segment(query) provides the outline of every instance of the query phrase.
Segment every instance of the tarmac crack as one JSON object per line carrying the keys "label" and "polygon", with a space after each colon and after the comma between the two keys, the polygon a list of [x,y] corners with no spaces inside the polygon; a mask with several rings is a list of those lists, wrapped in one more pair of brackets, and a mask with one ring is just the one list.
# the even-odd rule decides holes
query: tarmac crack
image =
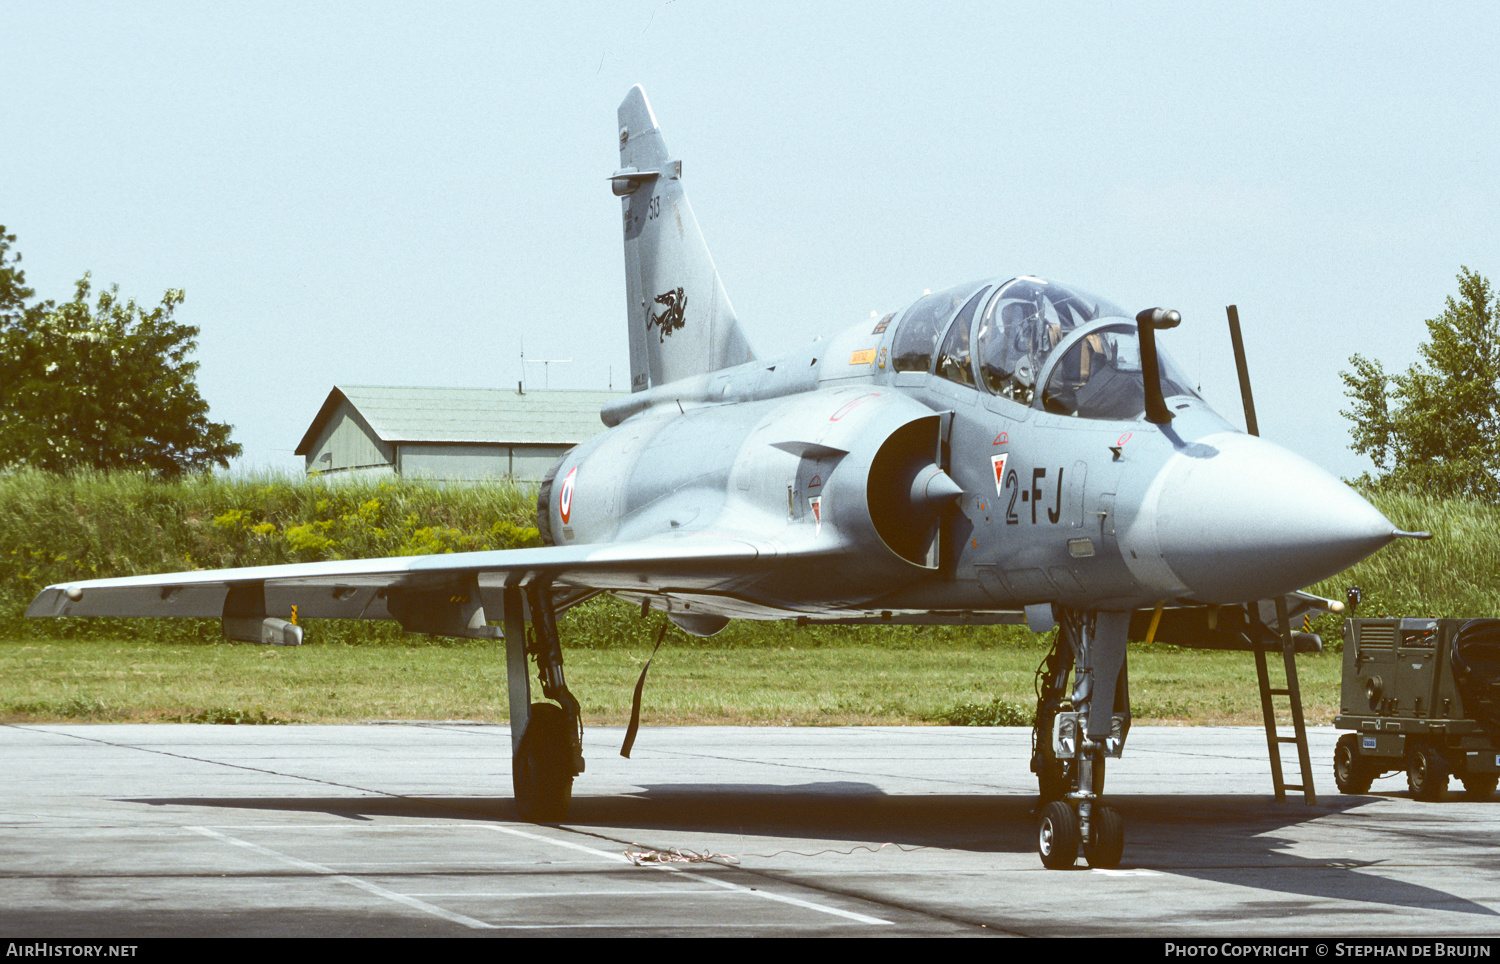
{"label": "tarmac crack", "polygon": [[[729,865],[718,863],[723,867],[784,886],[791,887],[865,903],[930,919],[1017,937],[1037,936],[1020,931],[1004,929],[984,921],[969,919],[913,905],[889,898],[878,897],[829,886],[784,878],[773,872],[746,867],[742,864]],[[559,823],[558,829],[610,842],[625,848],[643,845],[636,841],[627,841],[594,831]],[[693,873],[687,869],[658,866],[649,868],[660,872]]]}

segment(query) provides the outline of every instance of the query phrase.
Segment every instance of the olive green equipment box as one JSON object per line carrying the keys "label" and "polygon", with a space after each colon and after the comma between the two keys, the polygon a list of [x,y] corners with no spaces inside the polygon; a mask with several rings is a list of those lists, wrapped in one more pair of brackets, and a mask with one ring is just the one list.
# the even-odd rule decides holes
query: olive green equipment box
{"label": "olive green equipment box", "polygon": [[1341,712],[1334,726],[1355,732],[1341,736],[1335,750],[1335,780],[1341,793],[1366,794],[1374,779],[1390,772],[1405,771],[1411,795],[1422,800],[1438,800],[1445,794],[1450,775],[1458,776],[1469,799],[1484,800],[1494,792],[1500,777],[1500,619],[1349,618],[1345,620]]}

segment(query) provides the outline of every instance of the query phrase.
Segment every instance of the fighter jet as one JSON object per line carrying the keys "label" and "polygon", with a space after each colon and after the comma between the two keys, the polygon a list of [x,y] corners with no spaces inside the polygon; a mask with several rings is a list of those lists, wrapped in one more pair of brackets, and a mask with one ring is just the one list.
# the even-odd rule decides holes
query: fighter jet
{"label": "fighter jet", "polygon": [[[752,352],[684,193],[682,163],[671,157],[643,91],[635,86],[617,110],[620,167],[607,178],[622,207],[632,393],[604,406],[606,431],[565,454],[546,476],[537,496],[542,548],[286,565],[82,581],[46,587],[27,610],[30,616],[170,616],[219,618],[228,639],[300,643],[303,619],[394,619],[410,632],[506,640],[515,804],[526,820],[562,820],[583,765],[579,706],[566,681],[556,616],[592,595],[609,592],[694,634],[712,635],[733,619],[938,624],[1023,622],[1038,633],[1061,627],[1040,686],[1034,760],[1043,800],[1037,839],[1046,866],[1116,865],[1124,847],[1123,821],[1103,800],[1105,760],[1120,755],[1130,723],[1125,669],[1132,617],[1166,611],[1181,640],[1244,617],[1243,604],[1289,595],[1354,563],[1404,534],[1351,489],[1305,459],[1235,428],[1211,408],[1155,341],[1180,318],[1165,308],[1130,311],[1074,286],[1031,275],[1002,275],[933,292],[900,310],[774,358]],[[530,662],[535,663],[544,699],[532,703]]]}

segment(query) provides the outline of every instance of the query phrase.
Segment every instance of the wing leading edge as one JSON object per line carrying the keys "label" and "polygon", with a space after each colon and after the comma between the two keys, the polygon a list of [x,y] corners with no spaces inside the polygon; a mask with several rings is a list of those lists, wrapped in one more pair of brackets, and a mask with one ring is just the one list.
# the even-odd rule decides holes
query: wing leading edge
{"label": "wing leading edge", "polygon": [[721,592],[786,558],[776,547],[702,533],[629,543],[563,546],[196,571],[61,583],[44,588],[27,608],[26,616],[200,617],[208,619],[240,614],[291,617],[311,618],[401,618],[402,600],[476,590],[492,619],[500,617],[504,588],[542,580],[561,586],[595,590]]}
{"label": "wing leading edge", "polygon": [[[813,550],[754,542],[740,537],[701,532],[628,543],[596,544],[205,570],[60,583],[44,588],[26,609],[27,617],[150,617],[219,618],[233,615],[353,619],[392,619],[408,625],[411,609],[468,596],[488,611],[487,619],[501,619],[505,588],[543,582],[571,590],[661,594],[688,597],[745,598],[742,590],[782,568],[803,571],[803,565],[824,566],[836,563],[839,549]],[[987,613],[914,612],[869,612],[855,604],[848,612],[811,617],[815,622],[944,624],[1023,621],[1018,609],[1003,607]],[[1192,632],[1175,634],[1166,620],[1155,638],[1180,645],[1201,646],[1207,610],[1197,607],[1177,612]],[[1341,611],[1341,604],[1299,592],[1285,596],[1291,618]],[[1131,638],[1144,638],[1150,610],[1139,610]]]}

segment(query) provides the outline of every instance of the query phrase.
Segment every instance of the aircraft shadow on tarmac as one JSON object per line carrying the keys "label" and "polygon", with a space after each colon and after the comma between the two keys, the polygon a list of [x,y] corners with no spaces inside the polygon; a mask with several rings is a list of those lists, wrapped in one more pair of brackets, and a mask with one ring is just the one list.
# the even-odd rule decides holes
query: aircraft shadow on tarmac
{"label": "aircraft shadow on tarmac", "polygon": [[[633,794],[575,795],[567,825],[653,847],[699,846],[685,834],[731,834],[746,838],[767,838],[767,850],[786,849],[786,838],[854,844],[893,844],[985,853],[1035,854],[1035,795],[891,795],[866,782],[840,781],[777,786],[751,785],[652,784]],[[1333,899],[1497,917],[1496,911],[1466,898],[1381,874],[1381,842],[1401,835],[1404,850],[1431,827],[1414,828],[1411,814],[1354,813],[1369,826],[1340,831],[1337,860],[1322,856],[1295,835],[1280,833],[1310,821],[1350,813],[1375,800],[1330,794],[1312,808],[1299,802],[1279,804],[1261,795],[1148,795],[1116,794],[1111,801],[1126,819],[1128,847],[1121,869],[1144,869],[1319,901]],[[359,822],[379,818],[514,821],[513,802],[507,797],[431,798],[392,796],[328,796],[272,798],[161,798],[124,801],[142,804],[327,814]],[[1478,825],[1442,828],[1442,845],[1460,850],[1465,874],[1500,875],[1500,858]],[[1225,908],[1226,920],[1244,912],[1243,903]]]}

